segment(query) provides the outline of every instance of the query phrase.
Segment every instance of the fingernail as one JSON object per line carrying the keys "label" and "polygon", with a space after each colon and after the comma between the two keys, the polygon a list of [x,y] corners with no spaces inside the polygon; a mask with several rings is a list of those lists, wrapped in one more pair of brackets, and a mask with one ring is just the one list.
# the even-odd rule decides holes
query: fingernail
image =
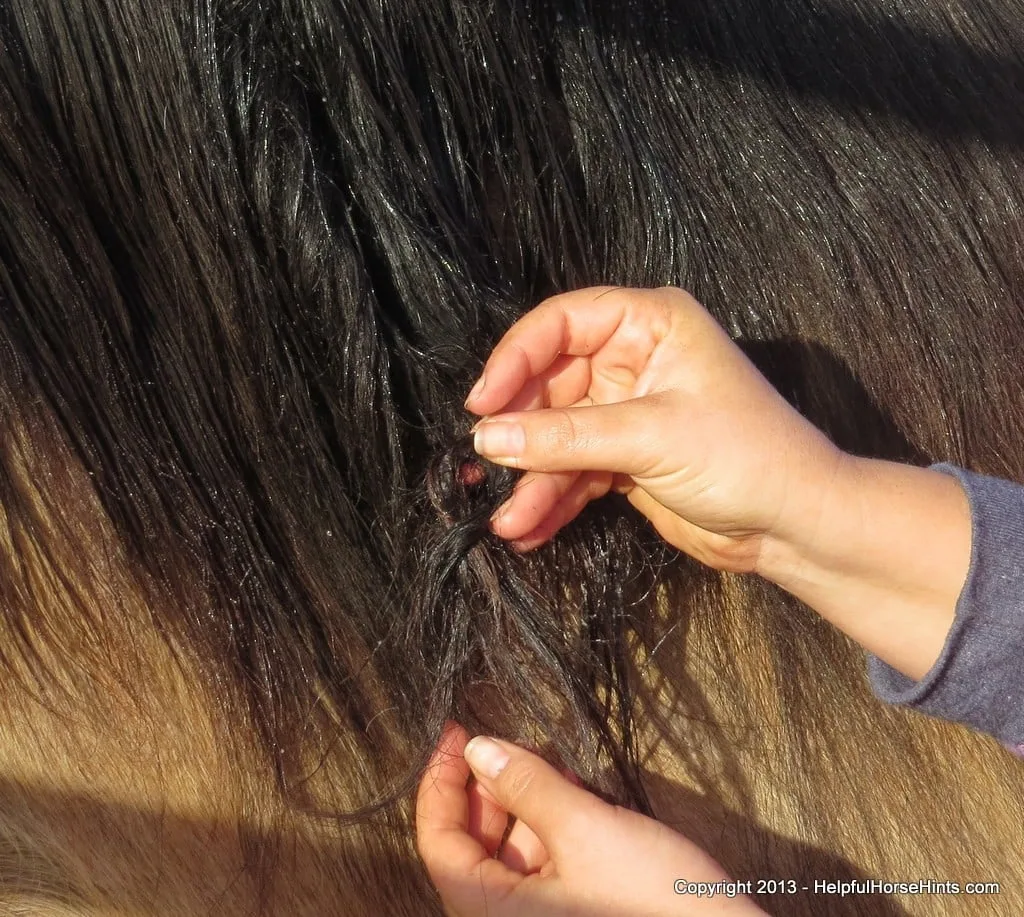
{"label": "fingernail", "polygon": [[487,778],[494,779],[501,773],[509,762],[510,756],[499,744],[490,738],[481,736],[471,739],[464,749],[464,757],[474,771]]}
{"label": "fingernail", "polygon": [[465,405],[468,406],[470,402],[480,396],[484,390],[486,383],[486,375],[483,373],[479,379],[471,390],[466,400]]}
{"label": "fingernail", "polygon": [[526,441],[525,429],[518,423],[491,422],[479,425],[474,435],[474,448],[479,454],[494,458],[501,457],[518,457],[525,451]]}

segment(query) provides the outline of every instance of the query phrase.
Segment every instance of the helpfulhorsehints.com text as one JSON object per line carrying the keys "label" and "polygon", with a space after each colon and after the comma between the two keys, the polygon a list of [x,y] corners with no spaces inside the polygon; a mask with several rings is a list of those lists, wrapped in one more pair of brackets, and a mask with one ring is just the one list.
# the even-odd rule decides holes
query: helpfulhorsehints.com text
{"label": "helpfulhorsehints.com text", "polygon": [[722,897],[733,898],[742,895],[795,895],[804,893],[842,897],[860,895],[996,895],[1000,893],[999,882],[967,882],[939,881],[927,879],[907,882],[893,882],[878,880],[828,880],[800,881],[789,879],[763,879],[738,881],[694,882],[678,878],[674,884],[675,894],[706,898]]}

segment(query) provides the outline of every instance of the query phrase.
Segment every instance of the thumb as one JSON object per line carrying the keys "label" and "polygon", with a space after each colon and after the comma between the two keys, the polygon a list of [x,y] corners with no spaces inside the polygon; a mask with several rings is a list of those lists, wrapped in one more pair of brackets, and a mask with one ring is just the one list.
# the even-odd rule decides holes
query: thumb
{"label": "thumb", "polygon": [[592,405],[554,409],[544,409],[495,415],[482,420],[474,429],[474,449],[493,463],[521,469],[545,472],[562,471],[604,471],[635,476],[647,475],[664,458],[666,451],[665,432],[673,423],[665,408],[664,398],[660,394],[604,405]]}
{"label": "thumb", "polygon": [[565,852],[577,851],[593,835],[596,821],[605,816],[611,807],[606,803],[568,779],[539,757],[513,744],[496,739],[480,736],[469,741],[463,754],[478,781],[502,808],[532,829],[557,864]]}

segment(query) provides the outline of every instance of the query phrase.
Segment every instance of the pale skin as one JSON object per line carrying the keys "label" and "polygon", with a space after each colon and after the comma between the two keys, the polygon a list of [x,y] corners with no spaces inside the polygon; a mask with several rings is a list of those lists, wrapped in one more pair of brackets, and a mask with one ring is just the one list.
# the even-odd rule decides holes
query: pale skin
{"label": "pale skin", "polygon": [[[467,747],[468,733],[457,724],[449,724],[421,783],[417,800],[417,837],[419,851],[451,917],[661,917],[751,917],[764,914],[746,897],[675,895],[676,880],[711,885],[729,881],[723,869],[694,843],[654,820],[604,802],[530,752],[499,740],[477,736]],[[502,838],[511,815],[517,818],[504,844]],[[467,784],[471,771],[476,781]]]}
{"label": "pale skin", "polygon": [[[493,517],[493,531],[526,552],[548,541],[590,502],[614,490],[623,493],[669,543],[716,569],[761,575],[796,596],[860,644],[912,679],[920,679],[937,660],[951,626],[972,553],[969,502],[955,478],[930,470],[851,456],[838,449],[778,394],[698,302],[683,291],[592,288],[552,297],[520,319],[496,346],[465,406],[483,419],[475,426],[475,448],[493,462],[526,471],[511,498]],[[551,855],[547,874],[505,864],[531,892],[548,883],[526,909],[507,913],[599,915],[567,878],[588,855],[559,846],[561,854],[534,838]],[[636,816],[601,843],[610,858],[599,879],[634,889],[626,865],[655,823]],[[447,871],[435,874],[434,837],[420,825],[420,850],[452,915],[501,914],[487,903],[453,905],[446,895]],[[619,914],[730,914],[734,911],[683,909],[669,886],[658,911],[652,903],[618,909]],[[680,837],[678,874],[711,861]],[[532,806],[553,808],[554,780],[529,785]],[[495,868],[475,864],[478,887],[485,890]],[[536,835],[558,845],[560,827],[552,822]],[[421,788],[420,805],[441,805],[428,789]],[[573,822],[587,837],[600,837],[597,820],[589,833]],[[527,812],[503,806],[532,826]],[[573,786],[576,802],[590,795]],[[522,809],[525,791],[512,800]]]}

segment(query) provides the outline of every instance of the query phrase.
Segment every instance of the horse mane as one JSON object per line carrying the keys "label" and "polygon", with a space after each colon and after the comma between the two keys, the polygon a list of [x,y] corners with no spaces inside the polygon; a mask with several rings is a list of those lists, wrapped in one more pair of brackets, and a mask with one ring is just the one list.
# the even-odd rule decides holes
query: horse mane
{"label": "horse mane", "polygon": [[[409,794],[447,718],[539,747],[601,793],[679,825],[738,877],[1000,879],[1005,902],[1022,904],[1019,827],[1024,791],[1019,768],[987,738],[880,706],[866,690],[860,654],[803,607],[763,582],[709,571],[669,550],[621,501],[602,500],[542,550],[519,556],[488,532],[486,521],[516,478],[492,465],[467,478],[469,416],[460,405],[491,347],[514,319],[549,294],[589,284],[682,285],[700,299],[795,405],[847,451],[911,462],[947,461],[1024,481],[1019,332],[1022,327],[1023,18],[1018,3],[935,0],[916,9],[863,0],[698,3],[243,0],[148,5],[135,0],[15,0],[0,10],[0,727],[11,741],[0,757],[0,903],[31,913],[439,913],[412,850]],[[786,914],[954,914],[957,899],[842,898],[787,899]]]}

